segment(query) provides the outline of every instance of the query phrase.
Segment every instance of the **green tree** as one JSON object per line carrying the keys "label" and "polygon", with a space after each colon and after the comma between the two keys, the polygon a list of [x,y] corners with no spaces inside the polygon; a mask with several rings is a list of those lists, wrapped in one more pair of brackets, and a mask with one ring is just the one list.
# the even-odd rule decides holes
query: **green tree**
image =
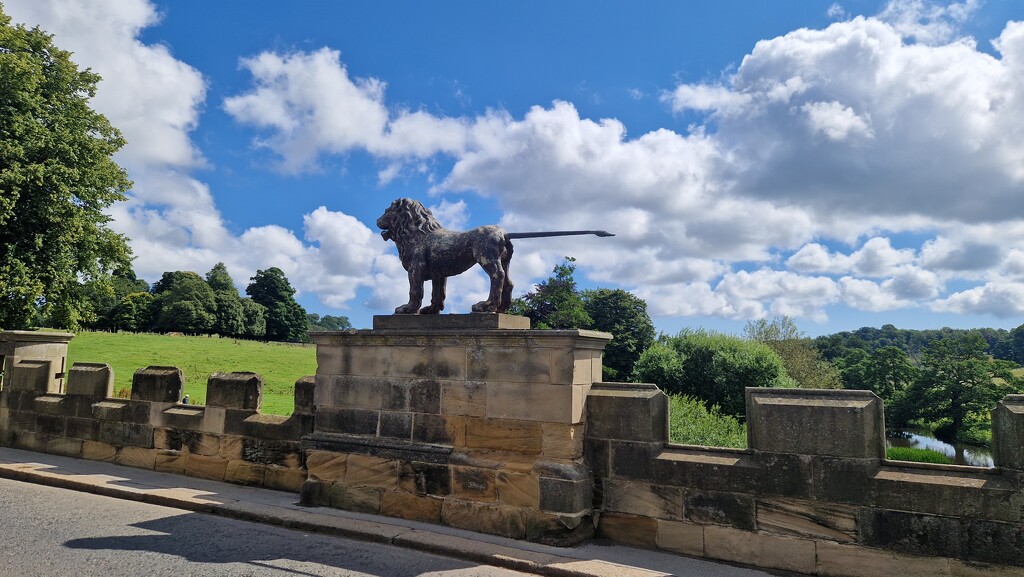
{"label": "green tree", "polygon": [[655,336],[655,328],[647,312],[647,303],[642,299],[621,289],[602,289],[583,291],[582,296],[585,311],[593,321],[587,328],[607,332],[613,334],[613,339],[606,347],[603,354],[603,380],[608,381],[624,380],[632,374],[634,365],[642,352],[653,344]]}
{"label": "green tree", "polygon": [[125,172],[112,159],[112,155],[125,144],[121,134],[89,106],[100,77],[88,70],[78,70],[69,53],[53,45],[52,36],[37,28],[15,27],[0,6],[0,327],[11,329],[27,328],[39,307],[59,313],[52,316],[63,327],[74,329],[90,314],[84,294],[79,290],[79,279],[102,278],[117,267],[128,266],[131,257],[126,238],[113,232],[108,226],[110,219],[103,211],[111,204],[124,199],[131,184]]}
{"label": "green tree", "polygon": [[150,330],[153,323],[153,308],[154,298],[151,293],[139,291],[127,295],[119,301],[114,310],[112,324],[112,330],[125,330],[133,332],[141,332]]}
{"label": "green tree", "polygon": [[295,291],[282,271],[275,267],[264,270],[258,270],[245,292],[257,303],[266,307],[266,338],[273,341],[302,342],[308,338],[306,311],[294,300]]}
{"label": "green tree", "polygon": [[162,332],[174,331],[194,334],[211,333],[216,319],[217,306],[214,292],[202,277],[191,271],[164,272],[159,281],[154,286],[155,301],[154,305],[155,329]]}
{"label": "green tree", "polygon": [[804,337],[790,316],[777,316],[770,320],[760,319],[748,322],[744,330],[746,338],[766,344],[779,355],[782,360],[788,375],[802,388],[840,388],[842,384],[840,374],[834,365],[823,358],[821,353],[812,340]]}
{"label": "green tree", "polygon": [[523,315],[531,319],[532,327],[539,329],[576,329],[590,327],[593,321],[587,312],[573,276],[576,267],[575,258],[566,256],[561,264],[555,266],[551,277],[537,285],[536,289],[513,301],[509,313]]}
{"label": "green tree", "polygon": [[215,296],[215,319],[212,329],[214,333],[226,337],[240,336],[246,333],[246,318],[244,309],[237,291],[233,289],[229,291],[216,291]]}
{"label": "green tree", "polygon": [[906,398],[916,417],[935,420],[946,420],[947,424],[935,432],[945,438],[954,439],[972,422],[987,420],[989,412],[1004,395],[1021,389],[1019,384],[1012,374],[1013,362],[994,360],[985,354],[987,343],[978,332],[971,332],[959,338],[955,337],[944,338],[931,342],[923,352],[920,376],[908,391]]}
{"label": "green tree", "polygon": [[740,417],[745,415],[745,387],[790,387],[796,384],[787,376],[782,362],[778,355],[765,344],[733,336],[699,330],[681,332],[675,336],[661,339],[641,354],[634,368],[635,381],[653,382],[668,394],[684,394],[703,400],[708,406],[719,405],[724,414]]}
{"label": "green tree", "polygon": [[350,321],[346,316],[337,316],[327,315],[321,316],[315,313],[307,313],[308,329],[318,331],[345,330],[353,328]]}
{"label": "green tree", "polygon": [[228,292],[232,292],[237,295],[238,293],[233,280],[223,262],[218,262],[211,270],[206,273],[206,280],[215,293],[223,291]]}
{"label": "green tree", "polygon": [[238,336],[251,339],[265,339],[267,330],[266,319],[266,308],[249,298],[242,298],[240,301],[245,319],[243,332]]}

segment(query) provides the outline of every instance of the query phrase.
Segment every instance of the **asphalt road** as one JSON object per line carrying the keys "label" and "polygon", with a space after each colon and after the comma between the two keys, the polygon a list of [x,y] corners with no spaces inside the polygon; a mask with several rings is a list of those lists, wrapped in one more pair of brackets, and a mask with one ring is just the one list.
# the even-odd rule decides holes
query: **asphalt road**
{"label": "asphalt road", "polygon": [[439,576],[460,577],[489,576],[520,576],[528,574],[487,566],[483,566],[397,547],[302,532],[197,513],[32,484],[0,479],[0,577],[186,577],[191,576],[244,577],[373,576],[388,577]]}

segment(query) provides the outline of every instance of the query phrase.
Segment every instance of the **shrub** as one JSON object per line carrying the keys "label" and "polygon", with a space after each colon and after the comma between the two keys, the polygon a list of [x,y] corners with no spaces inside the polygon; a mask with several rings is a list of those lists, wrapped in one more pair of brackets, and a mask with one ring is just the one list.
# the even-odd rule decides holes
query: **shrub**
{"label": "shrub", "polygon": [[747,444],[747,426],[734,417],[721,414],[719,407],[714,405],[709,408],[701,401],[685,395],[670,395],[669,400],[670,429],[669,433],[670,441],[674,443],[709,446],[744,448]]}

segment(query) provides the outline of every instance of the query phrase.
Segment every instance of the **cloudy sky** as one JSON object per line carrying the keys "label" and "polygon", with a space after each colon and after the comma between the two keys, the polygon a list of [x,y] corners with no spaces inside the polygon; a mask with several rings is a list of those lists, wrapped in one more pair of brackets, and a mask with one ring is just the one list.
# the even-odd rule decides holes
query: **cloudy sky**
{"label": "cloudy sky", "polygon": [[[153,282],[166,270],[206,271],[223,260],[242,290],[256,270],[276,266],[285,271],[309,312],[348,315],[357,327],[405,302],[407,285],[393,245],[381,239],[374,220],[395,197],[416,197],[452,229],[498,223],[511,231],[608,228],[617,237],[518,240],[511,270],[519,294],[547,276],[564,255],[576,256],[581,285],[624,288],[646,299],[659,330],[670,332],[696,325],[735,332],[749,319],[786,313],[811,335],[889,323],[906,328],[993,326],[1011,328],[1024,322],[1024,3],[975,0],[953,3],[919,0],[646,2],[641,9],[619,2],[274,2],[261,0],[4,0],[4,9],[16,22],[42,26],[81,64],[104,76],[93,105],[123,131],[129,143],[116,157],[135,182],[129,201],[111,208],[115,228],[131,237],[137,275]],[[464,312],[487,292],[484,274],[475,271],[450,284],[447,312]]]}

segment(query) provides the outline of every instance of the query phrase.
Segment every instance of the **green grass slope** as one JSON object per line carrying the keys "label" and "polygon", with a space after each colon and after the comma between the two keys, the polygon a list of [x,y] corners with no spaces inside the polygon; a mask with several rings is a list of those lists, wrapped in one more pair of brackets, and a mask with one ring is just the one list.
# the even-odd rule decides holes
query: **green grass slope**
{"label": "green grass slope", "polygon": [[109,364],[115,372],[115,390],[130,390],[132,376],[137,369],[152,365],[175,366],[183,371],[185,378],[185,392],[195,404],[205,404],[207,379],[212,372],[248,371],[262,374],[264,381],[263,413],[289,415],[294,409],[294,383],[298,378],[316,373],[316,355],[314,346],[277,343],[268,343],[212,337],[173,336],[139,333],[80,332],[69,344],[68,368],[75,362],[97,362]]}

